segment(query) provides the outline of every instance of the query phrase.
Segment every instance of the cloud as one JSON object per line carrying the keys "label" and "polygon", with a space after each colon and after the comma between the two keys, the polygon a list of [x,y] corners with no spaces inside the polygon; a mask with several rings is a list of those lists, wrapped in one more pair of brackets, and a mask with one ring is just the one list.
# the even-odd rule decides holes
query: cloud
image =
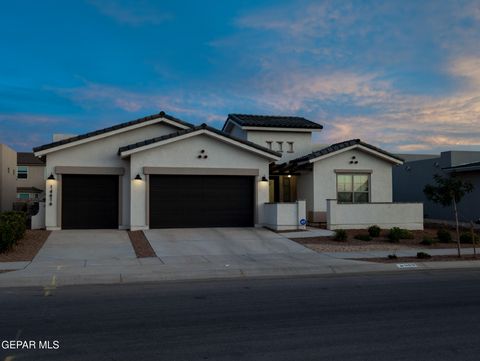
{"label": "cloud", "polygon": [[151,4],[145,1],[134,1],[126,0],[128,1],[112,0],[90,0],[89,2],[98,9],[98,11],[104,15],[112,18],[120,23],[132,26],[147,25],[157,25],[173,18],[172,14],[163,12],[157,9]]}
{"label": "cloud", "polygon": [[86,82],[83,86],[71,88],[51,88],[50,90],[57,94],[67,98],[86,109],[107,110],[122,110],[130,113],[147,112],[156,112],[160,110],[194,118],[190,120],[196,123],[201,122],[214,122],[225,119],[225,115],[218,113],[218,109],[223,106],[224,101],[221,96],[209,93],[205,91],[186,93],[182,91],[175,91],[145,90],[139,91],[127,90],[120,87],[90,82]]}
{"label": "cloud", "polygon": [[67,119],[63,117],[54,116],[50,115],[45,115],[22,113],[15,113],[11,114],[7,113],[0,113],[0,124],[4,122],[10,122],[24,124],[44,124],[42,125],[50,124],[54,124],[61,123],[67,121]]}

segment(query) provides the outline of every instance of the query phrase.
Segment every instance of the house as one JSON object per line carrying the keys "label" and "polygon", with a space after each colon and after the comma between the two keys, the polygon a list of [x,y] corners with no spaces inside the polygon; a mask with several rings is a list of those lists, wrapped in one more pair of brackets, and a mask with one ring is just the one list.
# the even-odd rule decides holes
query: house
{"label": "house", "polygon": [[454,175],[473,184],[474,188],[473,192],[466,195],[462,201],[458,204],[458,210],[459,220],[463,222],[478,222],[480,218],[480,152],[476,151],[447,151],[437,155],[409,155],[403,156],[406,160],[404,165],[394,168],[394,176],[393,180],[394,198],[395,202],[420,202],[424,203],[424,216],[428,219],[453,221],[454,217],[451,207],[444,207],[428,200],[425,196],[423,192],[425,185],[434,183],[433,175],[438,174],[443,176]]}
{"label": "house", "polygon": [[17,152],[17,170],[16,193],[17,202],[35,202],[44,199],[45,195],[45,163],[42,159],[35,157],[33,153],[29,152]]}
{"label": "house", "polygon": [[35,156],[46,158],[46,225],[48,229],[75,228],[114,228],[138,230],[152,228],[199,227],[235,227],[266,226],[276,229],[302,228],[307,221],[325,223],[331,228],[365,227],[377,223],[387,226],[400,225],[411,228],[419,228],[423,226],[421,205],[397,205],[392,203],[392,167],[403,162],[398,157],[358,140],[352,140],[319,149],[312,144],[312,133],[322,130],[323,126],[300,117],[259,116],[230,113],[221,131],[203,124],[196,126],[164,113],[160,113],[85,134],[64,139],[34,148]]}
{"label": "house", "polygon": [[9,211],[13,210],[13,203],[15,202],[16,186],[16,164],[17,160],[16,152],[12,149],[6,145],[0,143],[0,212]]}

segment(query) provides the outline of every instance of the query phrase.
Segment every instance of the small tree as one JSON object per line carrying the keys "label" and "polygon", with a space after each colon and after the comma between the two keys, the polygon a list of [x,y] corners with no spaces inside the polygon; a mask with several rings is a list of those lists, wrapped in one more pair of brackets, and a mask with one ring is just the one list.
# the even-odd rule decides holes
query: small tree
{"label": "small tree", "polygon": [[457,205],[467,193],[473,192],[473,186],[471,183],[462,181],[454,175],[445,177],[437,174],[433,176],[436,185],[426,185],[424,189],[424,193],[428,199],[445,207],[449,206],[453,206],[454,215],[455,215],[456,228],[457,242],[458,256],[461,257],[459,226]]}

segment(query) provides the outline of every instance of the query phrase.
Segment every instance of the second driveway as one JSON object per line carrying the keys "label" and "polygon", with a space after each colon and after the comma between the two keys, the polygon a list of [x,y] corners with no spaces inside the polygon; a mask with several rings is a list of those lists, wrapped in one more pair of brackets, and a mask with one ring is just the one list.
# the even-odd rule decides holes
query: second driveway
{"label": "second driveway", "polygon": [[203,228],[193,229],[160,229],[144,231],[146,236],[157,255],[165,264],[174,265],[188,264],[192,265],[209,264],[219,264],[242,267],[247,266],[267,266],[272,264],[289,266],[301,260],[319,259],[319,254],[276,233],[262,228]]}

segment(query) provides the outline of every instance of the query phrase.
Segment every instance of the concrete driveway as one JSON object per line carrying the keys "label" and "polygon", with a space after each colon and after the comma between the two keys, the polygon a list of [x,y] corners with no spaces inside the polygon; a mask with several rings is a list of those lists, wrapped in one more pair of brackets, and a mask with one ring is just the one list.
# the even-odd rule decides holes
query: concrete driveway
{"label": "concrete driveway", "polygon": [[163,229],[149,230],[144,232],[157,255],[164,263],[172,265],[212,263],[238,265],[266,263],[276,261],[281,263],[299,258],[318,257],[317,253],[292,241],[281,235],[263,228],[195,228],[191,229]]}
{"label": "concrete driveway", "polygon": [[71,265],[84,266],[88,263],[90,265],[110,263],[136,263],[136,256],[126,231],[116,230],[62,230],[58,231],[53,231],[42,248],[33,260],[31,265],[49,263],[53,265]]}

